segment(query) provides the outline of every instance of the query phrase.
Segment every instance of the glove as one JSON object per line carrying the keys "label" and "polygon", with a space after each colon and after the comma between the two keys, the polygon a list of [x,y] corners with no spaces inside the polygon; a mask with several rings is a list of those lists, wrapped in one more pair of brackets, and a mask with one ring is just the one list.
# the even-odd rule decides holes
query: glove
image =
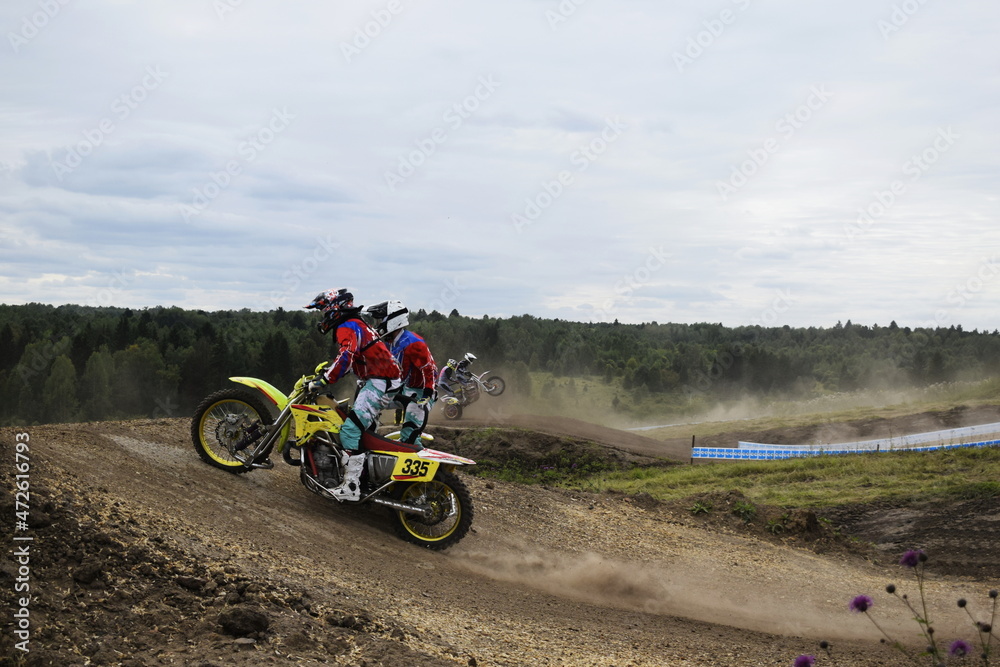
{"label": "glove", "polygon": [[318,377],[307,384],[307,392],[315,394],[319,394],[330,386],[324,375]]}

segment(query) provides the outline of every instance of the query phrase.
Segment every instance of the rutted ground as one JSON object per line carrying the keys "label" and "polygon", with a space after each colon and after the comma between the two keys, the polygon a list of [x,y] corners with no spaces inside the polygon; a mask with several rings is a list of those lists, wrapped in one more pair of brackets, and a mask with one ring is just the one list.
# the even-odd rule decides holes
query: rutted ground
{"label": "rutted ground", "polygon": [[[31,439],[32,635],[28,664],[77,665],[261,665],[265,664],[426,665],[788,665],[799,653],[816,653],[818,639],[833,639],[843,665],[900,665],[863,618],[846,613],[846,601],[857,592],[877,596],[889,578],[903,576],[880,552],[831,539],[804,515],[801,530],[782,539],[745,530],[739,522],[709,521],[644,498],[575,493],[466,478],[477,506],[473,532],[456,547],[441,554],[398,541],[383,511],[337,507],[307,492],[288,466],[237,477],[200,463],[189,442],[187,419],[29,427]],[[927,589],[936,600],[979,599],[990,586],[971,578],[935,577]],[[10,609],[16,568],[8,551],[0,568],[0,589]],[[4,501],[0,509],[7,535],[12,515],[12,465],[3,470]],[[949,603],[938,620],[942,634],[963,621]],[[508,446],[538,448],[544,438],[513,435]],[[2,431],[2,460],[12,461],[13,429]],[[10,614],[5,614],[1,656],[11,652]],[[1000,508],[978,508],[994,517]]]}

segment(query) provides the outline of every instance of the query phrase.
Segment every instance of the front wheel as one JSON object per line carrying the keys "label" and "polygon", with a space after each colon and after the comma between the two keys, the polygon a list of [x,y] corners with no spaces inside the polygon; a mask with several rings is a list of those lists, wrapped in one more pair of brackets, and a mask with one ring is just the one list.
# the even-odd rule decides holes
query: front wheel
{"label": "front wheel", "polygon": [[[267,428],[273,421],[270,413],[254,393],[240,388],[234,388],[215,392],[204,399],[196,410],[191,427],[193,444],[200,458],[208,464],[235,474],[245,473],[250,470],[239,457],[246,458],[267,434]],[[262,452],[254,462],[265,461],[270,453],[270,446],[267,451]]]}
{"label": "front wheel", "polygon": [[505,383],[503,379],[498,376],[492,376],[483,381],[484,388],[489,395],[494,396],[499,396],[505,391]]}
{"label": "front wheel", "polygon": [[456,420],[462,417],[462,405],[447,403],[443,406],[442,411],[445,417],[450,420]]}
{"label": "front wheel", "polygon": [[394,494],[396,500],[429,510],[426,517],[396,510],[397,532],[401,538],[409,542],[435,550],[443,550],[459,542],[469,531],[473,518],[473,507],[471,497],[464,483],[456,473],[439,470],[432,481],[397,484]]}

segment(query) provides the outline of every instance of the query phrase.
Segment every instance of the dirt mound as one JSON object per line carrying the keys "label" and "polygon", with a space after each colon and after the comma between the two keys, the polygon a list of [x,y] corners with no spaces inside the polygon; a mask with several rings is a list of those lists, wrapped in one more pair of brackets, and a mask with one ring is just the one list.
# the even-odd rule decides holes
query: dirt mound
{"label": "dirt mound", "polygon": [[[553,665],[606,667],[610,665],[782,665],[802,653],[815,653],[818,639],[834,639],[840,664],[904,665],[870,627],[847,613],[845,595],[883,590],[885,573],[858,545],[829,532],[875,517],[846,510],[829,525],[813,514],[756,507],[752,517],[737,493],[709,494],[672,507],[647,496],[585,493],[466,476],[476,507],[476,521],[465,541],[441,554],[398,541],[384,511],[344,507],[320,500],[302,487],[295,471],[284,466],[237,477],[203,464],[191,449],[186,418],[31,427],[31,439],[32,633],[28,665],[361,665]],[[665,465],[661,456],[623,446],[635,440],[594,430],[597,439],[582,438],[576,424],[566,433],[533,432],[507,425],[475,431],[439,427],[440,446],[504,465],[517,460],[525,471],[563,464],[563,452],[597,466]],[[17,565],[8,549],[0,558],[0,594],[6,609],[11,609]],[[0,511],[6,535],[12,518],[13,467],[0,468]],[[965,579],[930,582],[935,593],[966,596]],[[951,507],[972,526],[995,506]],[[0,657],[13,653],[12,616],[3,622]],[[0,428],[0,458],[12,462],[13,430]],[[697,503],[713,506],[709,512],[691,511]],[[943,514],[933,530],[946,534]]]}
{"label": "dirt mound", "polygon": [[[183,549],[173,536],[178,527],[157,517],[139,513],[120,501],[111,501],[108,488],[99,487],[87,492],[80,480],[68,476],[31,487],[30,544],[30,567],[31,621],[35,629],[30,638],[30,651],[19,656],[14,644],[17,639],[8,627],[0,639],[0,656],[8,656],[3,665],[120,665],[127,667],[172,663],[205,666],[274,664],[276,658],[289,662],[454,665],[413,649],[393,637],[404,638],[406,630],[347,602],[337,607],[314,602],[305,588],[291,588],[242,565],[245,555],[235,544],[228,552],[205,548],[196,542]],[[19,565],[7,553],[0,562],[0,588],[6,597],[13,591]],[[10,479],[3,479],[3,519],[14,516]],[[14,609],[13,600],[5,599],[5,609]]]}
{"label": "dirt mound", "polygon": [[631,432],[620,430],[565,417],[530,415],[503,415],[488,421],[463,418],[446,425],[456,428],[515,428],[564,437],[574,438],[599,443],[607,447],[618,449],[653,458],[662,458],[685,462],[690,460],[690,440],[685,442],[657,440]]}
{"label": "dirt mound", "polygon": [[549,475],[584,475],[607,471],[621,470],[637,467],[653,467],[676,465],[672,461],[636,453],[624,448],[613,447],[591,440],[568,435],[558,435],[521,428],[454,428],[436,426],[427,429],[435,438],[435,446],[470,458],[478,462],[473,472],[507,473],[518,478],[543,478]]}
{"label": "dirt mound", "polygon": [[1000,563],[996,556],[996,537],[1000,522],[1000,497],[990,497],[939,504],[923,503],[916,504],[890,503],[844,506],[827,510],[823,513],[845,533],[871,544],[880,553],[896,556],[910,549],[921,549],[934,556],[931,569],[938,574],[1000,580]]}

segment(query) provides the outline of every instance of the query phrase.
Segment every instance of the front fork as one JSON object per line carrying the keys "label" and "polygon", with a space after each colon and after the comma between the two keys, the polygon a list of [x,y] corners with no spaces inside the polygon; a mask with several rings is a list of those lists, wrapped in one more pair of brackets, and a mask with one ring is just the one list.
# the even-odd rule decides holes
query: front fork
{"label": "front fork", "polygon": [[291,409],[292,401],[290,400],[281,411],[275,421],[268,428],[267,434],[245,458],[238,457],[247,469],[272,468],[273,464],[270,460],[260,463],[256,463],[257,459],[273,445],[277,444],[279,453],[282,453],[285,443],[276,443],[291,418]]}

